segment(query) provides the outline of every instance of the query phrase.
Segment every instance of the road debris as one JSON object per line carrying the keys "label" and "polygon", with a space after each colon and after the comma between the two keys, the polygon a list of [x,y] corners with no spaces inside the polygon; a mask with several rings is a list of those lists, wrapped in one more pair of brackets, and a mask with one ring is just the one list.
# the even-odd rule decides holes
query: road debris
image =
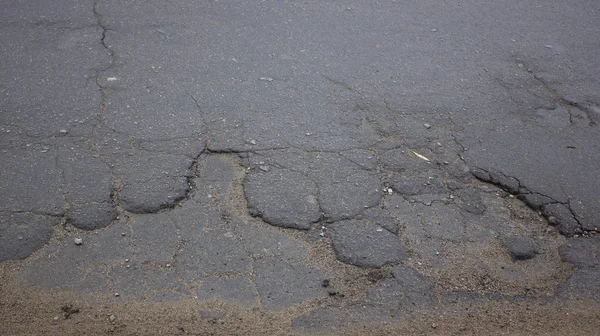
{"label": "road debris", "polygon": [[427,162],[431,162],[429,161],[431,160],[426,157],[416,152],[411,150],[412,154],[413,154],[419,158]]}

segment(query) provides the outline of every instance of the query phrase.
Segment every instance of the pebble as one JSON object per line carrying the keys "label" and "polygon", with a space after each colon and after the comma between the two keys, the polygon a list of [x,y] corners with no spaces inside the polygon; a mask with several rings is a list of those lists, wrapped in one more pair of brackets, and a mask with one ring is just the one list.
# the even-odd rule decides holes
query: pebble
{"label": "pebble", "polygon": [[258,167],[260,168],[259,169],[266,172],[270,171],[270,167],[267,165],[262,165]]}
{"label": "pebble", "polygon": [[119,297],[121,295],[119,293],[115,293],[114,295],[115,297]]}
{"label": "pebble", "polygon": [[270,82],[274,80],[273,78],[267,77],[260,77],[259,80],[264,81]]}
{"label": "pebble", "polygon": [[82,245],[83,241],[81,238],[75,238],[74,241],[75,245]]}
{"label": "pebble", "polygon": [[68,133],[68,131],[64,129],[62,129],[58,132],[61,134],[63,134],[63,135]]}
{"label": "pebble", "polygon": [[117,319],[116,318],[114,315],[110,315],[109,318],[110,321],[113,322]]}
{"label": "pebble", "polygon": [[427,129],[430,129],[432,126],[430,124],[426,123],[422,125]]}

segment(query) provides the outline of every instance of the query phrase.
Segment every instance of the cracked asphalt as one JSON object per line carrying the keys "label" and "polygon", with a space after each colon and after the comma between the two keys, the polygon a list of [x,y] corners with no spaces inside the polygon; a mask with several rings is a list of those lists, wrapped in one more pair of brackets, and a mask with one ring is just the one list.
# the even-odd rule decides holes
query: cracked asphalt
{"label": "cracked asphalt", "polygon": [[6,0],[0,15],[0,335],[127,335],[302,335],[427,334],[596,335],[600,327],[600,82],[600,3],[591,0],[465,1],[208,1],[30,1]]}

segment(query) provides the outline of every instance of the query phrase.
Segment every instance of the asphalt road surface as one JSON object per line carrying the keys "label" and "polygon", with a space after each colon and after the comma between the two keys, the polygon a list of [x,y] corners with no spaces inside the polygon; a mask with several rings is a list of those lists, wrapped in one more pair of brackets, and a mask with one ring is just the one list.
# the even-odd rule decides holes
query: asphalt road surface
{"label": "asphalt road surface", "polygon": [[596,335],[600,327],[600,57],[600,2],[591,0],[403,1],[216,1],[3,0],[0,5],[0,335],[147,335],[442,334]]}

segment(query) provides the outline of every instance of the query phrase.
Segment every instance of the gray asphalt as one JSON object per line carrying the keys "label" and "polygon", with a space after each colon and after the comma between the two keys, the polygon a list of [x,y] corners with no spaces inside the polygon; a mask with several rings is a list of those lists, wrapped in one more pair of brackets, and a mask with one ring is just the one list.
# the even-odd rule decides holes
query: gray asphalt
{"label": "gray asphalt", "polygon": [[[362,296],[370,313],[321,303],[294,320],[292,328],[299,331],[321,330],[323,316],[363,316],[355,323],[387,322],[400,297],[423,309],[435,309],[432,291],[450,295],[442,280],[451,282],[457,269],[486,270],[489,265],[472,252],[480,247],[501,246],[505,255],[500,264],[519,271],[492,273],[500,288],[482,288],[465,284],[466,291],[516,295],[539,279],[557,301],[584,296],[600,305],[600,241],[596,235],[600,219],[600,2],[589,0],[563,1],[302,1],[55,1],[3,1],[0,19],[0,262],[20,262],[23,279],[43,288],[90,293],[104,299],[119,291],[121,300],[213,298],[239,306],[278,311],[333,295],[321,281],[336,277],[327,266],[309,261],[317,245],[325,243],[343,268],[388,269],[391,274]],[[75,264],[89,276],[63,275]],[[558,269],[553,281],[540,279],[551,268]],[[440,252],[464,258],[440,258]],[[83,245],[72,243],[81,236]]]}

